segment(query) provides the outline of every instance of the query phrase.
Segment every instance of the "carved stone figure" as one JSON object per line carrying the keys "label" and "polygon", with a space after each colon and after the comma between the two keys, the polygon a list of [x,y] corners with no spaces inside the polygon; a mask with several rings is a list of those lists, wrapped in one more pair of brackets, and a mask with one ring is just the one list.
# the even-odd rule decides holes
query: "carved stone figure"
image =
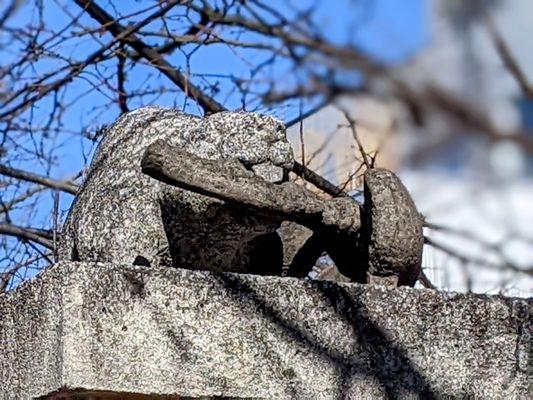
{"label": "carved stone figure", "polygon": [[398,177],[390,171],[382,169],[370,169],[365,172],[364,181],[364,216],[362,225],[365,232],[362,236],[366,242],[363,247],[368,250],[368,281],[372,282],[375,278],[393,285],[406,285],[413,286],[419,278],[422,258],[423,242],[423,221],[408,191]]}
{"label": "carved stone figure", "polygon": [[[234,160],[207,160],[177,148],[160,139],[147,148],[142,161],[143,172],[168,184],[207,195],[239,208],[243,211],[254,211],[259,215],[269,215],[274,220],[285,220],[305,226],[313,232],[294,255],[288,270],[288,276],[305,277],[317,259],[326,251],[334,262],[339,272],[353,281],[362,283],[371,282],[387,285],[414,285],[420,274],[423,241],[422,220],[407,190],[395,174],[385,169],[368,169],[365,173],[365,203],[363,207],[349,197],[342,197],[325,200],[303,187],[291,182],[276,184],[263,180],[245,169],[242,164]],[[291,240],[291,233],[285,224],[283,237]],[[293,235],[292,239],[300,241],[301,235]]]}
{"label": "carved stone figure", "polygon": [[282,123],[271,117],[252,113],[217,113],[204,118],[188,115],[172,109],[148,107],[124,115],[107,131],[68,217],[59,251],[60,258],[69,260],[96,261],[146,265],[165,265],[185,268],[273,275],[281,275],[284,267],[288,276],[305,277],[322,254],[327,253],[336,267],[318,277],[393,285],[414,285],[420,274],[423,241],[422,220],[406,188],[392,172],[381,169],[368,169],[365,173],[365,201],[363,205],[346,196],[327,200],[286,179],[293,163],[293,155]]}
{"label": "carved stone figure", "polygon": [[233,158],[260,177],[271,182],[280,182],[286,177],[293,164],[292,150],[286,139],[284,124],[272,117],[253,113],[222,112],[203,118],[185,114],[174,109],[145,107],[123,115],[107,132],[97,151],[84,183],[72,207],[67,219],[59,252],[60,259],[158,265],[163,264],[192,269],[204,269],[265,274],[281,274],[282,246],[276,231],[281,221],[227,204],[220,200],[164,184],[142,173],[141,160],[146,148],[158,139],[185,151],[209,160]]}

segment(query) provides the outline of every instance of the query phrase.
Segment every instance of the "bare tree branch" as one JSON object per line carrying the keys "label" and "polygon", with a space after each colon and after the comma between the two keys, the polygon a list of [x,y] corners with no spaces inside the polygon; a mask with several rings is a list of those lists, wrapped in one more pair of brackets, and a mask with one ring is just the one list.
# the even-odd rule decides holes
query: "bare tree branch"
{"label": "bare tree branch", "polygon": [[0,164],[0,174],[14,178],[43,185],[47,187],[59,190],[75,195],[79,188],[75,183],[67,181],[61,181],[39,175],[29,172],[9,167],[5,165]]}
{"label": "bare tree branch", "polygon": [[420,283],[426,288],[437,290],[437,288],[431,281],[427,276],[423,270],[421,270],[419,278]]}
{"label": "bare tree branch", "polygon": [[476,257],[469,255],[463,254],[449,246],[445,245],[427,237],[424,237],[425,243],[453,257],[466,264],[472,264],[481,266],[496,270],[500,270],[505,269],[518,273],[527,275],[533,277],[533,268],[522,268],[507,260],[506,261],[503,266],[495,263],[490,262],[482,258]]}
{"label": "bare tree branch", "polygon": [[[73,0],[83,9],[96,20],[115,37],[122,42],[131,47],[135,50],[166,76],[190,97],[197,101],[204,111],[213,113],[225,110],[225,108],[215,100],[206,94],[196,86],[190,82],[188,78],[173,67],[155,50],[149,46],[127,29],[123,27],[93,1],[89,0]],[[176,5],[183,2],[182,0],[172,0],[163,8],[167,10]]]}
{"label": "bare tree branch", "polygon": [[360,139],[357,133],[356,125],[356,121],[352,118],[346,110],[342,110],[344,116],[348,123],[348,127],[350,128],[353,137],[358,147],[360,153],[362,157],[364,165],[368,168],[373,167],[368,159],[368,156]]}
{"label": "bare tree branch", "polygon": [[38,185],[31,188],[26,192],[19,196],[7,202],[5,202],[0,199],[1,203],[0,204],[0,214],[6,213],[12,210],[16,205],[21,203],[30,198],[34,195],[44,190],[46,186]]}
{"label": "bare tree branch", "polygon": [[0,27],[1,27],[5,24],[8,19],[14,15],[16,10],[21,6],[22,1],[20,0],[11,0],[11,1],[6,9],[2,15],[0,15]]}
{"label": "bare tree branch", "polygon": [[[180,0],[170,0],[167,5],[139,23],[127,29],[123,28],[117,34],[115,39],[92,54],[84,61],[75,63],[71,66],[70,71],[65,77],[61,78],[54,82],[47,84],[42,83],[43,79],[28,86],[38,93],[27,98],[19,104],[12,108],[0,113],[0,119],[5,118],[11,114],[16,114],[21,112],[31,105],[51,92],[59,90],[62,86],[71,81],[83,71],[87,66],[95,63],[100,60],[107,50],[111,49],[116,44],[131,36],[138,30],[155,19],[163,15],[180,2]],[[84,3],[85,1],[80,0],[74,1]],[[86,1],[90,4],[92,2]]]}
{"label": "bare tree branch", "polygon": [[53,254],[51,252],[41,255],[41,254],[27,258],[26,260],[20,263],[15,264],[8,269],[0,273],[0,293],[4,292],[7,290],[10,280],[16,275],[18,271],[31,265],[45,258],[52,256]]}
{"label": "bare tree branch", "polygon": [[34,242],[51,250],[55,249],[54,248],[53,241],[53,237],[51,233],[47,231],[31,228],[20,227],[15,225],[4,223],[0,223],[0,234],[16,237],[20,239],[26,240]]}
{"label": "bare tree branch", "polygon": [[533,85],[528,80],[526,76],[515,57],[513,55],[508,45],[499,32],[491,16],[488,12],[484,12],[484,18],[485,24],[488,32],[498,53],[506,68],[516,81],[521,89],[524,95],[529,98],[533,98]]}

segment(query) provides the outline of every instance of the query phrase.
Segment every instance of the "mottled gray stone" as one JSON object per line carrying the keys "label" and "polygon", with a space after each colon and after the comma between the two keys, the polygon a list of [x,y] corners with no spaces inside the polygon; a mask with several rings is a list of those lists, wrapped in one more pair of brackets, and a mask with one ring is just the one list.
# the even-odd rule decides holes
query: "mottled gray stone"
{"label": "mottled gray stone", "polygon": [[300,249],[312,235],[313,233],[309,228],[290,221],[284,221],[278,229],[277,231],[282,241],[283,247],[283,265],[285,270],[288,270],[297,254]]}
{"label": "mottled gray stone", "polygon": [[364,216],[362,221],[363,237],[367,242],[364,247],[368,255],[368,281],[395,285],[403,285],[414,286],[420,275],[424,240],[423,235],[423,220],[416,207],[409,193],[401,181],[395,174],[388,170],[375,168],[366,170],[364,177]]}
{"label": "mottled gray stone", "polygon": [[363,283],[370,282],[395,286],[414,286],[421,273],[423,242],[422,219],[409,193],[398,177],[393,172],[382,169],[368,169],[365,173],[365,197],[364,212],[361,214],[361,205],[349,197],[341,197],[325,200],[303,187],[292,182],[276,184],[260,178],[234,159],[210,160],[195,155],[170,144],[163,140],[158,140],[147,148],[141,163],[142,171],[148,175],[167,184],[224,201],[228,206],[233,205],[242,212],[246,210],[262,215],[270,216],[270,220],[288,220],[305,226],[313,231],[313,236],[307,240],[294,257],[287,274],[294,277],[305,277],[309,272],[310,268],[325,249],[340,272],[355,282]]}
{"label": "mottled gray stone", "polygon": [[[166,185],[143,174],[140,166],[143,153],[150,144],[159,139],[188,152],[206,159],[238,159],[265,179],[271,181],[280,180],[291,169],[293,161],[292,149],[286,139],[284,124],[272,117],[253,113],[240,113],[222,112],[203,118],[185,114],[173,109],[145,107],[126,114],[107,130],[106,135],[99,147],[82,188],[75,201],[67,219],[59,251],[60,260],[134,263],[138,264],[169,265],[193,269],[206,269],[222,271],[248,272],[251,266],[263,263],[278,248],[281,260],[281,245],[267,235],[275,233],[280,223],[252,213],[226,206],[224,202]],[[263,235],[267,236],[267,250],[260,249]]]}
{"label": "mottled gray stone", "polygon": [[299,277],[306,275],[324,250],[330,255],[339,271],[353,281],[413,286],[419,276],[423,242],[422,221],[409,194],[399,179],[391,171],[372,169],[365,172],[365,206],[362,214],[360,205],[349,197],[334,198],[327,201],[291,182],[283,182],[294,162],[283,124],[272,117],[253,113],[222,112],[203,118],[185,114],[173,109],[145,107],[126,114],[107,130],[66,221],[59,247],[59,259],[65,261],[114,262],[134,264],[249,273],[264,275],[282,275],[285,252],[296,245],[283,243],[277,230],[283,220],[298,222],[315,232],[293,258],[287,274]]}
{"label": "mottled gray stone", "polygon": [[241,398],[294,398],[309,399],[422,397],[527,398],[531,335],[531,300],[477,295],[469,295],[371,285],[341,284],[284,278],[111,264],[61,263],[43,272],[37,279],[25,283],[15,291],[0,295],[0,391],[3,399],[25,399],[47,395],[61,388],[66,399],[68,390],[78,389],[75,399],[90,398],[84,392],[104,391],[121,394],[117,398],[129,398],[126,393],[190,396],[227,396]]}

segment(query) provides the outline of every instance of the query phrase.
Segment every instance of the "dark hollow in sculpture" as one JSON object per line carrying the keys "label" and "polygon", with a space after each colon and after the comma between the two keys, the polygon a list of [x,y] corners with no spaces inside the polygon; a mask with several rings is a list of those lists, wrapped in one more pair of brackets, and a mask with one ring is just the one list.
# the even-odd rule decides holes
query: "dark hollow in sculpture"
{"label": "dark hollow in sculpture", "polygon": [[236,207],[278,220],[288,220],[309,227],[314,233],[296,256],[289,270],[289,276],[304,277],[324,249],[330,255],[341,273],[357,283],[372,282],[390,285],[414,285],[420,273],[423,240],[422,231],[422,220],[408,192],[401,182],[392,172],[381,169],[370,169],[365,174],[365,186],[366,202],[362,212],[360,205],[351,198],[343,197],[324,200],[303,187],[291,182],[276,184],[264,180],[249,171],[237,160],[207,160],[159,140],[148,146],[142,161],[143,172],[165,183],[221,200]]}

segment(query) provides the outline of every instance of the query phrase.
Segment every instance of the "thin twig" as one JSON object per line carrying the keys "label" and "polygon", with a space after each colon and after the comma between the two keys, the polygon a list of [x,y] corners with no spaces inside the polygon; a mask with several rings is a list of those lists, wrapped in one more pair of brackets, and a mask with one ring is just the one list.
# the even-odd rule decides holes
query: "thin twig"
{"label": "thin twig", "polygon": [[[195,85],[190,82],[188,78],[171,65],[152,47],[147,45],[136,35],[125,28],[117,22],[104,10],[91,0],[74,0],[74,2],[88,13],[93,18],[97,21],[118,40],[131,47],[139,54],[165,75],[191,98],[195,100],[206,113],[213,113],[226,110],[223,106],[205,93]],[[170,0],[160,11],[158,17],[162,16],[169,10],[176,5],[184,1]]]}
{"label": "thin twig", "polygon": [[496,25],[491,16],[488,12],[484,12],[484,20],[487,30],[498,53],[506,68],[516,81],[524,94],[528,98],[533,98],[533,85],[528,80],[524,72],[497,28]]}
{"label": "thin twig", "polygon": [[418,279],[423,286],[427,288],[437,290],[437,288],[431,281],[427,276],[423,270],[422,271],[421,269],[420,274]]}
{"label": "thin twig", "polygon": [[122,43],[117,51],[117,95],[118,93],[117,99],[120,110],[122,114],[127,113],[129,110],[127,104],[127,93],[125,89],[126,74],[125,69],[125,63],[124,46]]}
{"label": "thin twig", "polygon": [[348,125],[352,132],[352,135],[358,147],[358,149],[362,157],[363,162],[367,169],[372,168],[372,163],[368,160],[368,156],[358,135],[356,126],[356,122],[350,115],[347,110],[345,110],[339,107],[344,116],[348,123]]}
{"label": "thin twig", "polygon": [[14,178],[23,180],[35,183],[54,189],[61,190],[70,194],[75,195],[79,188],[75,183],[68,181],[61,181],[39,175],[29,172],[9,167],[5,165],[0,164],[0,174]]}
{"label": "thin twig", "polygon": [[530,276],[533,276],[533,268],[521,268],[507,260],[505,262],[503,265],[492,263],[487,260],[469,255],[462,254],[454,249],[427,237],[428,236],[424,236],[425,243],[437,249],[466,264],[473,264],[486,267],[491,269],[498,270],[507,269],[511,271],[516,272]]}
{"label": "thin twig", "polygon": [[49,249],[52,250],[54,249],[54,244],[52,239],[47,231],[37,230],[39,229],[21,227],[6,223],[0,223],[0,234],[16,237],[25,240],[32,241]]}

